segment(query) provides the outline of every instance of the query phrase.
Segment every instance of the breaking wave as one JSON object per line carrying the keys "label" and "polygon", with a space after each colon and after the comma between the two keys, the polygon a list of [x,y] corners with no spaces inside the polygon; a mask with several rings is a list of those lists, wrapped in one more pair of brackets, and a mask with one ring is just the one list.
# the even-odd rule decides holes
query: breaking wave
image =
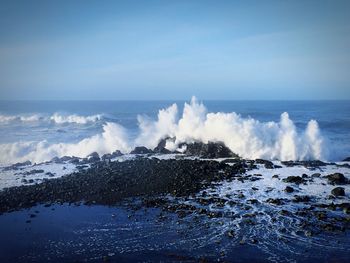
{"label": "breaking wave", "polygon": [[206,143],[210,141],[219,141],[223,142],[234,152],[245,158],[254,159],[258,158],[288,160],[300,160],[313,159],[324,160],[328,158],[325,149],[325,141],[321,135],[318,123],[314,120],[310,120],[304,132],[298,133],[295,125],[286,112],[281,114],[280,122],[261,122],[252,118],[242,118],[238,113],[208,113],[205,107],[202,103],[198,103],[195,97],[193,97],[190,104],[185,103],[183,113],[180,119],[177,118],[178,111],[176,103],[164,110],[159,111],[157,121],[150,121],[149,119],[139,116],[139,124],[141,131],[141,135],[136,139],[137,144],[142,144],[150,148],[155,147],[158,141],[163,138],[170,137],[176,137],[175,141],[168,140],[166,146],[169,150],[175,150],[180,143],[199,141]]}
{"label": "breaking wave", "polygon": [[74,115],[76,114],[66,116],[55,113],[55,114],[50,117],[50,121],[51,120],[58,124],[69,123],[85,124],[89,122],[95,122],[101,120],[102,116],[100,115],[84,116]]}
{"label": "breaking wave", "polygon": [[0,123],[7,123],[15,121],[26,122],[33,122],[38,121],[43,118],[43,117],[37,114],[33,114],[35,115],[22,115],[24,116],[16,115],[0,115]]}
{"label": "breaking wave", "polygon": [[116,123],[108,123],[103,126],[103,133],[84,139],[77,143],[64,143],[50,144],[46,141],[34,142],[19,142],[6,144],[2,144],[0,151],[1,155],[0,159],[0,163],[7,164],[29,160],[37,163],[50,160],[54,157],[70,156],[85,157],[91,153],[96,151],[100,154],[112,152],[117,149],[119,149],[124,152],[128,152],[130,149],[126,142],[128,141],[125,129]]}
{"label": "breaking wave", "polygon": [[[0,162],[7,163],[29,160],[36,162],[46,161],[56,156],[73,156],[84,157],[93,152],[101,154],[110,153],[117,150],[127,153],[134,147],[142,145],[151,148],[156,147],[160,140],[170,137],[176,139],[168,139],[165,146],[170,150],[177,150],[179,143],[199,141],[206,143],[210,141],[216,142],[221,141],[234,152],[245,158],[254,159],[259,158],[285,160],[327,160],[328,154],[324,139],[321,134],[317,121],[313,120],[309,121],[304,131],[299,132],[287,113],[282,113],[279,122],[261,122],[252,118],[244,118],[235,112],[229,113],[214,113],[208,112],[204,105],[193,97],[190,103],[185,103],[182,115],[179,116],[178,106],[174,104],[167,108],[159,111],[157,119],[153,120],[145,116],[138,116],[139,133],[136,139],[129,139],[127,130],[118,124],[109,122],[104,124],[102,133],[82,140],[77,143],[66,143],[50,144],[46,141],[36,142],[20,142],[1,145],[0,156]],[[64,118],[58,115],[52,119],[56,122],[61,123],[68,122],[85,123],[85,121],[96,121],[99,115],[80,118],[82,116],[72,115]]]}
{"label": "breaking wave", "polygon": [[0,115],[0,123],[10,123],[15,121],[20,122],[33,122],[44,121],[49,122],[49,121],[53,122],[57,124],[72,123],[81,124],[85,124],[98,121],[102,119],[102,115],[98,114],[97,115],[85,116],[75,115],[77,114],[69,115],[63,115],[58,113],[54,113],[52,116],[46,117],[48,116],[43,116],[39,114],[29,115]]}

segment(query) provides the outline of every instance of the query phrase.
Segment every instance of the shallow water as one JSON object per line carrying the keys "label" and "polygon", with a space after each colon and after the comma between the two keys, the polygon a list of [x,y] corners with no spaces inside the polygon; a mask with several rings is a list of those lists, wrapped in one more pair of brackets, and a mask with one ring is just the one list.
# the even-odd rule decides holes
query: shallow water
{"label": "shallow water", "polygon": [[[253,226],[244,224],[239,225],[229,217],[208,220],[206,217],[190,215],[180,220],[175,214],[161,213],[159,209],[146,209],[134,210],[129,207],[80,206],[57,205],[49,207],[38,206],[27,210],[0,215],[0,262],[63,262],[101,262],[107,258],[112,262],[196,262],[204,258],[210,262],[214,261],[255,262],[330,262],[346,262],[350,252],[349,233],[326,234],[327,241],[321,237],[313,238],[306,238],[299,234],[282,234],[277,231],[278,225],[294,225],[293,219],[281,219],[276,223],[272,224],[265,218],[258,224]],[[226,233],[227,229],[233,229],[236,233],[234,238],[228,237]],[[257,243],[252,242],[251,238],[257,239]],[[239,244],[243,237],[245,244]],[[32,222],[26,224],[27,219]],[[30,217],[33,213],[36,217]]]}

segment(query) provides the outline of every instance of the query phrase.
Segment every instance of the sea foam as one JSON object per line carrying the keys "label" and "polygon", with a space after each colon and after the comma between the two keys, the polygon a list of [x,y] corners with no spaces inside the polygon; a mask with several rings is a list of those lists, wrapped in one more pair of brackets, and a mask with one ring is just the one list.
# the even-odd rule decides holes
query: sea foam
{"label": "sea foam", "polygon": [[[279,122],[261,122],[252,118],[244,118],[235,112],[229,113],[218,112],[216,113],[208,112],[204,105],[193,97],[190,103],[184,103],[183,115],[179,116],[178,106],[174,104],[167,108],[159,111],[157,119],[153,120],[146,116],[138,116],[139,134],[135,139],[129,138],[127,129],[116,123],[106,122],[103,126],[103,133],[86,138],[76,143],[64,143],[50,144],[46,141],[34,142],[20,142],[0,145],[0,163],[10,163],[29,160],[33,162],[40,162],[49,160],[54,157],[69,156],[85,157],[92,152],[96,152],[100,154],[110,153],[117,150],[127,153],[136,146],[156,147],[161,139],[170,138],[166,143],[166,147],[170,150],[176,150],[180,143],[200,141],[206,143],[210,141],[217,142],[222,142],[234,152],[245,158],[253,159],[260,158],[275,160],[328,160],[328,154],[324,139],[321,134],[317,121],[310,120],[304,131],[298,131],[295,125],[286,112],[282,113]],[[88,119],[83,120],[76,115],[64,119],[57,116],[53,120],[60,122],[67,122],[71,121],[83,123],[88,120],[96,121],[99,115],[92,116]]]}

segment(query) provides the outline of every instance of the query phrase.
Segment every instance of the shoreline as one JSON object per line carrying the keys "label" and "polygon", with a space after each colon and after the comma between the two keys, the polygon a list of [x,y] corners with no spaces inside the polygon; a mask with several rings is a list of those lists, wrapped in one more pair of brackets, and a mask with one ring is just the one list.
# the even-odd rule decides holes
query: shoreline
{"label": "shoreline", "polygon": [[[340,263],[345,261],[343,256],[350,252],[349,236],[350,232],[350,166],[348,162],[334,163],[326,163],[319,161],[273,162],[266,160],[246,160],[228,153],[222,154],[214,149],[203,151],[203,146],[192,148],[191,154],[183,155],[175,154],[145,153],[145,148],[139,148],[133,157],[121,155],[101,158],[94,154],[85,159],[67,157],[53,161],[61,167],[73,163],[77,169],[72,173],[43,180],[38,183],[34,180],[21,186],[6,188],[0,191],[0,220],[13,216],[20,216],[20,227],[30,228],[41,216],[42,211],[50,211],[55,208],[55,215],[61,219],[60,211],[66,207],[73,215],[79,211],[94,211],[100,207],[109,211],[122,208],[137,214],[156,209],[157,213],[156,219],[142,216],[137,219],[141,239],[148,235],[146,225],[162,222],[165,242],[170,242],[167,232],[177,226],[187,229],[177,242],[182,243],[193,238],[200,240],[194,257],[187,258],[191,245],[186,246],[182,256],[173,260],[170,255],[160,259],[168,262],[187,260],[196,262],[207,255],[205,250],[200,250],[201,246],[215,247],[215,251],[208,257],[209,262],[218,257],[219,261],[234,260],[232,252],[246,251],[242,246],[257,249],[255,256],[261,254],[263,261],[269,261],[269,254],[285,256],[283,262],[289,257],[299,259],[296,255],[290,254],[289,250],[301,251],[299,246],[309,244],[318,244],[316,250],[320,252],[323,248],[332,253],[338,250]],[[29,176],[46,175],[40,169],[40,165],[30,166],[32,170],[22,169],[20,163],[16,170]],[[107,256],[112,262],[125,256],[132,261],[119,247],[112,256]],[[244,252],[240,258],[260,261],[248,252]],[[86,212],[74,219],[78,229],[80,220],[92,212]],[[115,237],[100,237],[108,243],[119,239]],[[139,253],[153,257],[145,246]],[[314,258],[306,251],[306,258],[303,262],[311,262]],[[197,233],[198,224],[203,226],[202,233]],[[170,246],[170,254],[176,251],[176,246]],[[96,223],[98,227],[104,223],[98,219]],[[121,247],[132,241],[120,242]],[[149,247],[156,246],[149,241],[141,241],[149,243]],[[114,218],[114,212],[108,212],[110,217]],[[274,247],[274,243],[283,248]],[[161,252],[154,247],[153,250]]]}

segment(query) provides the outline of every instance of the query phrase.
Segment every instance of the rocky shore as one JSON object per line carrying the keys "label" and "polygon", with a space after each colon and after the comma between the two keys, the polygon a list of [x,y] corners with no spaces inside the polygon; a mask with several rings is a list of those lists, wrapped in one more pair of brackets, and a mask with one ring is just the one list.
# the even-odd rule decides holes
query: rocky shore
{"label": "rocky shore", "polygon": [[65,176],[61,178],[46,180],[39,184],[30,185],[8,188],[0,192],[0,212],[6,212],[23,208],[27,208],[40,203],[68,203],[83,202],[86,204],[93,204],[114,205],[125,198],[145,196],[154,196],[170,194],[174,196],[187,196],[197,193],[202,189],[209,186],[212,182],[218,182],[232,177],[239,173],[244,173],[247,166],[245,162],[239,160],[232,166],[223,162],[196,160],[160,160],[156,158],[137,158],[139,159],[121,162],[108,162],[100,161],[92,164],[91,168]]}
{"label": "rocky shore", "polygon": [[[277,162],[262,159],[246,160],[238,157],[222,144],[218,143],[201,144],[197,143],[186,145],[186,150],[181,154],[167,151],[161,142],[154,150],[139,146],[132,151],[134,158],[121,160],[122,154],[118,152],[100,157],[95,152],[86,158],[65,157],[54,159],[49,163],[66,164],[74,164],[77,170],[73,173],[57,178],[45,179],[39,183],[27,182],[21,186],[6,188],[0,191],[0,213],[7,213],[41,205],[48,207],[59,204],[119,206],[123,204],[134,210],[153,208],[161,209],[158,220],[165,220],[167,212],[176,215],[179,220],[191,220],[198,223],[199,218],[204,218],[208,228],[222,224],[224,237],[241,245],[248,244],[258,244],[266,239],[266,233],[258,232],[261,227],[267,227],[280,236],[284,241],[288,235],[303,238],[321,237],[331,235],[348,235],[350,227],[350,195],[349,164],[345,162],[339,163],[327,163],[319,161]],[[21,167],[30,163],[12,165],[12,169],[18,170],[23,176],[35,174],[43,174],[46,172],[33,166],[31,171],[21,171]],[[172,158],[163,158],[169,154]]]}

